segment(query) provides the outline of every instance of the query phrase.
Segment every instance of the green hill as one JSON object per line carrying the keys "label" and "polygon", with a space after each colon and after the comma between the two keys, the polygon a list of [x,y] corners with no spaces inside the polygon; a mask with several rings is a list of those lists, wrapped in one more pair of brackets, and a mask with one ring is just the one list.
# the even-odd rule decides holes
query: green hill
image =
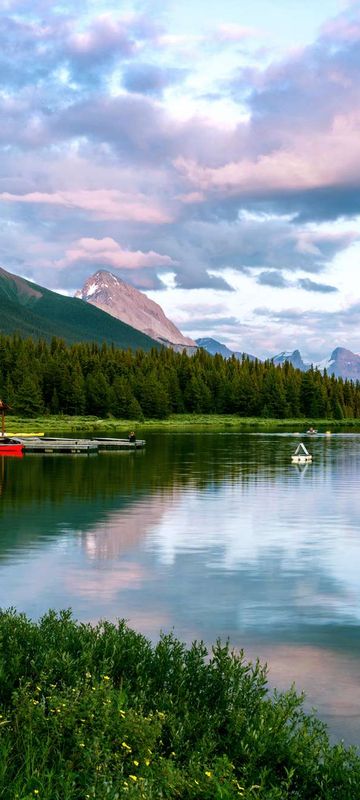
{"label": "green hill", "polygon": [[23,336],[50,340],[54,336],[61,337],[68,343],[91,341],[112,343],[121,348],[141,349],[147,351],[160,345],[148,336],[80,299],[66,297],[10,273],[0,267],[0,332],[7,334],[17,333]]}

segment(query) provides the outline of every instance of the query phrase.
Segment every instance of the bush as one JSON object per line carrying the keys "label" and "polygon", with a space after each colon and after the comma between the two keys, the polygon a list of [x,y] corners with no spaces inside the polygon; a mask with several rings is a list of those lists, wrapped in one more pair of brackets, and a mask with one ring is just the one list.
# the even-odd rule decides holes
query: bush
{"label": "bush", "polygon": [[144,637],[127,628],[123,621],[115,625],[103,621],[95,627],[77,623],[67,611],[58,615],[51,611],[36,624],[12,610],[0,613],[0,797],[6,800],[70,800],[132,798],[181,798],[185,800],[231,800],[238,797],[247,800],[355,800],[360,791],[360,761],[354,749],[330,745],[325,726],[314,716],[303,713],[303,698],[292,689],[284,694],[268,694],[265,667],[247,663],[242,652],[235,653],[218,641],[209,656],[203,643],[196,642],[188,649],[172,636],[163,636],[154,649]]}

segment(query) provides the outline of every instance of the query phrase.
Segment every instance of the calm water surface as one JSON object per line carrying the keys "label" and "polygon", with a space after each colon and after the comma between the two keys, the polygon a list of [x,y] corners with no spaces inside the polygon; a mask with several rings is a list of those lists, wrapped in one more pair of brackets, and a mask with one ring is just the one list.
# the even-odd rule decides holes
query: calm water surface
{"label": "calm water surface", "polygon": [[312,438],[308,444],[315,461],[304,469],[291,465],[291,457],[298,440],[286,435],[223,433],[174,434],[146,432],[147,446],[145,452],[101,454],[97,456],[26,456],[22,459],[0,459],[0,607],[14,606],[36,618],[49,608],[73,607],[75,616],[84,621],[124,618],[155,641],[160,631],[173,630],[185,642],[202,637],[209,645],[218,637],[229,637],[234,647],[244,647],[249,658],[259,657],[269,663],[270,684],[286,689],[294,680],[298,688],[306,690],[308,707],[315,706],[335,736],[360,745],[360,436],[346,435]]}

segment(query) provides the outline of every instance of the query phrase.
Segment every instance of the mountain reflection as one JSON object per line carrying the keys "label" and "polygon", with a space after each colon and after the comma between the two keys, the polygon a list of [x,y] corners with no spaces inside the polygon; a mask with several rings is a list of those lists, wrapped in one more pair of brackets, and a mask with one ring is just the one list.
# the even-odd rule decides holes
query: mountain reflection
{"label": "mountain reflection", "polygon": [[[311,701],[320,705],[324,716],[356,718],[360,711],[360,698],[354,690],[352,712],[348,701],[360,670],[360,589],[358,575],[360,544],[358,521],[358,439],[353,437],[312,440],[310,446],[314,461],[302,472],[290,463],[295,439],[237,434],[168,434],[148,434],[146,451],[141,453],[112,453],[91,457],[52,457],[26,456],[22,461],[6,461],[2,475],[3,492],[0,501],[0,606],[13,605],[37,617],[49,607],[72,607],[76,616],[84,620],[123,617],[147,635],[157,638],[160,628],[171,630],[184,639],[202,638],[209,643],[228,636],[235,647],[244,646],[249,654],[269,660],[275,684],[288,685],[294,679],[309,692]],[[340,707],[327,695],[336,678],[344,688]]]}

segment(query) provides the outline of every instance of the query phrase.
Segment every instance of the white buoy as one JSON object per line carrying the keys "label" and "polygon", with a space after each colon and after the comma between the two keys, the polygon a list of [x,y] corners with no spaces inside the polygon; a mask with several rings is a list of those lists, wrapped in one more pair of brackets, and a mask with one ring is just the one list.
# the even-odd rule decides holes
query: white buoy
{"label": "white buoy", "polygon": [[304,464],[312,462],[312,456],[307,450],[304,444],[301,442],[296,449],[294,454],[291,456],[292,463],[300,464]]}

